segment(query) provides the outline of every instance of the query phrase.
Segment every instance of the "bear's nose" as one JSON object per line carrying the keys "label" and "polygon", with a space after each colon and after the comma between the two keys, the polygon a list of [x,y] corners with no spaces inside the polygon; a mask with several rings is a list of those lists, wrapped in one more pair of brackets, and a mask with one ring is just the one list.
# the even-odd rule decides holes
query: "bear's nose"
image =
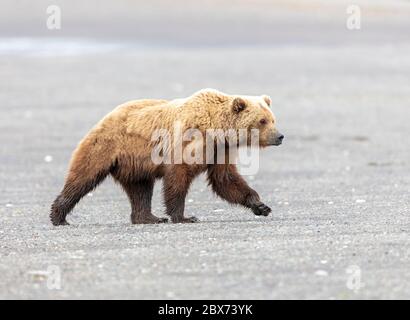
{"label": "bear's nose", "polygon": [[277,139],[282,142],[283,138],[284,140],[284,135],[282,134],[280,134]]}

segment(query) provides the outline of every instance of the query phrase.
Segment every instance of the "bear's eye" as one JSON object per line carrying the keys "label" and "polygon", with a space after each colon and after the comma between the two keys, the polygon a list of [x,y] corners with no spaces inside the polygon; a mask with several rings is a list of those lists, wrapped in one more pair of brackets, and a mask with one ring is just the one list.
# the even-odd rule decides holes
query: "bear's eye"
{"label": "bear's eye", "polygon": [[267,120],[265,119],[261,119],[260,122],[261,125],[263,125],[267,124]]}

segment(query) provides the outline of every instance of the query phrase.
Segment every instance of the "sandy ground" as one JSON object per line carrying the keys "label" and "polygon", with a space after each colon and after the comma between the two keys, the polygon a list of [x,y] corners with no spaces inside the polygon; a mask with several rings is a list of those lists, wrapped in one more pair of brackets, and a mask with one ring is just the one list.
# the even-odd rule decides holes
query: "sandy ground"
{"label": "sandy ground", "polygon": [[[205,9],[191,6],[179,10],[160,6],[170,20],[163,20],[149,9],[135,11],[135,17],[116,24],[104,15],[96,17],[94,27],[74,30],[63,24],[62,34],[52,39],[35,21],[45,10],[39,5],[23,14],[6,1],[0,39],[0,298],[164,298],[317,299],[410,298],[410,204],[409,200],[410,178],[409,110],[410,54],[408,7],[402,3],[369,5],[372,13],[360,31],[346,31],[343,2],[339,1],[324,14],[314,10],[324,2],[301,2],[295,7],[283,7],[278,0],[267,9],[263,1],[249,10],[245,5],[232,7],[233,12],[223,15],[212,2]],[[211,194],[202,176],[196,181],[188,197],[186,212],[200,217],[201,223],[186,225],[130,225],[129,206],[125,196],[110,179],[84,199],[69,217],[72,226],[54,229],[48,221],[49,206],[62,186],[70,154],[81,137],[105,114],[118,104],[129,99],[152,97],[165,98],[184,97],[203,87],[213,87],[230,93],[270,94],[280,129],[286,136],[283,146],[262,151],[259,174],[245,177],[274,211],[268,218],[257,218],[247,211],[228,205]],[[86,19],[88,10],[83,9],[65,19],[77,26],[92,26],[93,19]],[[152,204],[155,214],[163,215],[159,184]],[[132,10],[111,9],[113,16],[132,16]],[[198,19],[179,19],[186,11],[198,15]],[[55,270],[61,277],[60,289],[53,289],[55,282]],[[140,26],[136,36],[128,27]],[[105,3],[100,10],[110,12]]]}

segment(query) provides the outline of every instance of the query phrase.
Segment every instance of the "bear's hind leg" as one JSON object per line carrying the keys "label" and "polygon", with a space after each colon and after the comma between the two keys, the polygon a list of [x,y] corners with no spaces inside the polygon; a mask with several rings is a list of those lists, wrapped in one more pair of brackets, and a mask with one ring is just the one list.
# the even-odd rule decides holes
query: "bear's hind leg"
{"label": "bear's hind leg", "polygon": [[92,177],[88,179],[84,172],[85,177],[75,174],[73,170],[69,173],[68,178],[62,191],[55,200],[52,205],[51,209],[50,218],[54,226],[63,225],[70,225],[66,220],[66,216],[83,197],[97,187],[104,179],[108,175],[109,169],[99,171]]}
{"label": "bear's hind leg", "polygon": [[134,224],[149,224],[164,223],[169,220],[166,218],[161,218],[154,216],[151,212],[151,203],[153,191],[154,184],[154,180],[141,180],[141,181],[129,183],[120,183],[127,194],[130,201],[132,210],[131,217],[131,222]]}

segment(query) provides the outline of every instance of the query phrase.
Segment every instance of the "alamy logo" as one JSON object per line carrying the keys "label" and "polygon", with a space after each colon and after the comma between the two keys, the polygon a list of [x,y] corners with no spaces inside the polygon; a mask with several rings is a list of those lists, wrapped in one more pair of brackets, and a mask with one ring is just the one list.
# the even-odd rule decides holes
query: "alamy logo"
{"label": "alamy logo", "polygon": [[347,7],[346,12],[349,15],[346,22],[346,26],[348,30],[360,30],[361,28],[361,10],[359,6],[357,5],[351,5]]}
{"label": "alamy logo", "polygon": [[47,268],[47,275],[48,273],[47,280],[47,288],[51,290],[60,290],[61,288],[61,270],[59,266],[51,265]]}
{"label": "alamy logo", "polygon": [[346,284],[347,288],[355,292],[356,294],[363,286],[364,288],[364,284],[362,281],[362,274],[361,269],[359,266],[355,265],[350,265],[346,270],[347,275],[348,273],[348,278]]}
{"label": "alamy logo", "polygon": [[46,10],[46,14],[48,15],[46,23],[48,29],[51,30],[57,30],[61,29],[61,9],[59,6],[55,5],[49,5]]}
{"label": "alamy logo", "polygon": [[259,168],[259,129],[253,129],[250,131],[243,129],[236,130],[232,129],[225,130],[221,129],[210,129],[206,130],[205,135],[200,129],[192,129],[182,130],[182,124],[176,121],[172,133],[165,129],[159,129],[154,131],[151,137],[151,141],[154,145],[151,155],[152,162],[157,165],[164,164],[223,164],[227,163],[232,164],[238,164],[240,173],[246,175],[252,175],[256,174]]}

